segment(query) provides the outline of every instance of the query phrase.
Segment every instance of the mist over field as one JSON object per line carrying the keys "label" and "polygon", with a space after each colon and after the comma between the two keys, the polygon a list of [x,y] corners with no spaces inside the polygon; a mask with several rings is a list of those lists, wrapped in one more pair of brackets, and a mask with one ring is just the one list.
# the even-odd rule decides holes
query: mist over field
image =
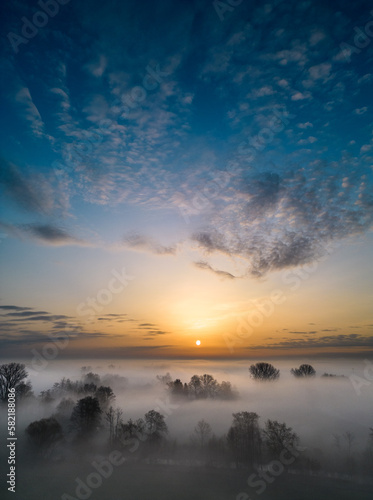
{"label": "mist over field", "polygon": [[[279,380],[273,383],[259,383],[251,379],[248,371],[251,361],[219,362],[205,361],[110,361],[61,361],[34,376],[31,369],[31,379],[35,393],[46,390],[63,377],[76,380],[81,378],[81,366],[88,366],[91,371],[107,378],[116,396],[115,405],[123,409],[125,418],[137,419],[147,411],[163,403],[168,413],[167,422],[171,434],[179,438],[188,439],[196,423],[203,418],[210,423],[215,433],[220,435],[226,432],[231,422],[232,413],[245,410],[257,412],[263,422],[269,418],[287,422],[302,436],[302,442],[315,445],[315,439],[324,446],[331,445],[332,434],[353,429],[361,447],[367,440],[367,428],[372,425],[372,410],[373,382],[360,386],[358,380],[354,384],[349,377],[355,375],[366,381],[364,374],[366,363],[362,360],[337,360],[311,361],[317,372],[316,378],[309,380],[294,379],[289,369],[299,366],[303,361],[291,360],[270,360],[281,372]],[[178,378],[187,383],[193,375],[211,374],[220,382],[227,379],[238,392],[238,397],[232,401],[199,400],[184,402],[171,402],[166,388],[155,378],[169,372],[174,380]],[[41,407],[30,408],[36,417],[45,415],[46,410]],[[324,373],[346,376],[346,378],[321,378]],[[126,379],[115,380],[115,374]],[[370,367],[370,371],[373,379],[373,371]]]}
{"label": "mist over field", "polygon": [[[45,492],[52,476],[53,499],[87,498],[113,500],[133,498],[121,490],[127,485],[138,499],[150,493],[156,500],[172,498],[182,488],[181,499],[230,498],[240,500],[257,497],[255,485],[247,483],[257,469],[249,464],[237,463],[230,453],[227,435],[232,423],[232,415],[241,412],[255,412],[259,417],[259,426],[262,433],[268,419],[287,424],[299,437],[299,457],[278,476],[274,472],[260,498],[267,499],[284,499],[289,487],[297,489],[302,498],[310,498],[301,490],[308,481],[313,481],[321,499],[332,486],[336,498],[346,498],[368,499],[373,490],[373,470],[370,456],[372,419],[373,373],[369,360],[333,359],[311,360],[317,376],[307,379],[294,377],[289,370],[302,364],[292,359],[271,361],[280,371],[280,379],[273,381],[261,382],[251,378],[248,369],[252,361],[151,361],[147,360],[127,361],[56,361],[39,373],[29,369],[29,376],[35,396],[22,399],[17,403],[18,473],[22,479],[20,488],[13,498],[36,500],[38,493]],[[98,375],[102,384],[111,387],[115,396],[109,404],[123,410],[122,421],[136,421],[153,409],[162,414],[168,430],[161,449],[147,456],[146,440],[109,445],[108,425],[102,412],[100,428],[91,442],[73,442],[69,436],[69,424],[56,409],[63,397],[47,401],[45,393],[64,377],[74,382]],[[179,379],[186,383],[195,375],[211,374],[219,383],[224,381],[232,383],[232,399],[193,399],[173,396],[165,380]],[[53,416],[63,424],[65,438],[44,458],[35,454],[25,430],[29,424]],[[114,449],[123,454],[123,461],[97,489],[91,486],[89,496],[85,497],[87,485],[78,490],[77,477],[84,481],[95,469],[92,464],[107,460]],[[200,421],[207,422],[212,429],[204,448],[200,448],[195,429]],[[275,457],[262,458],[264,471]],[[34,475],[43,477],[43,487],[34,483]],[[76,402],[83,396],[65,393]],[[352,436],[350,446],[344,436],[348,433]],[[325,373],[337,375],[333,377],[321,377]],[[1,418],[5,417],[5,408],[1,408]]]}

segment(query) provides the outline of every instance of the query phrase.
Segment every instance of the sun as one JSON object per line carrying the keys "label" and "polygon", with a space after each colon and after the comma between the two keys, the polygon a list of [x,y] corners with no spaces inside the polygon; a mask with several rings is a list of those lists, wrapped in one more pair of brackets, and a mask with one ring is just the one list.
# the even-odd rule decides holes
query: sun
{"label": "sun", "polygon": [[196,343],[197,346],[201,345],[201,341],[199,340],[197,340]]}

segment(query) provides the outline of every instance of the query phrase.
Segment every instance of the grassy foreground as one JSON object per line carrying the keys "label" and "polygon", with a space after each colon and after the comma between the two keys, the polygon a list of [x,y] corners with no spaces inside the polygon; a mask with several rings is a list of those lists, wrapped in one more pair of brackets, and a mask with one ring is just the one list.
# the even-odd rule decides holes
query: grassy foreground
{"label": "grassy foreground", "polygon": [[[333,479],[283,474],[275,479],[262,494],[258,495],[253,488],[247,486],[248,473],[242,470],[216,469],[196,467],[167,466],[126,463],[115,468],[111,476],[102,480],[102,484],[84,498],[94,500],[219,500],[316,500],[370,500],[373,496],[373,487],[369,485],[360,485],[352,482]],[[85,483],[87,476],[94,471],[90,463],[61,463],[57,464],[36,465],[18,469],[17,492],[5,496],[19,500],[61,500],[66,493],[76,499],[77,476]],[[248,496],[241,495],[245,492]]]}

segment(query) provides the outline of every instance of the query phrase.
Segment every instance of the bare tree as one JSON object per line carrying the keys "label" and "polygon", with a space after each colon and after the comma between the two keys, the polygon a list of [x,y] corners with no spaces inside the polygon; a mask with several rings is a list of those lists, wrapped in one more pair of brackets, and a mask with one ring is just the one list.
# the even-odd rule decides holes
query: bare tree
{"label": "bare tree", "polygon": [[291,371],[292,375],[298,378],[307,377],[313,377],[317,374],[315,370],[311,365],[307,364],[303,364],[298,368],[291,369]]}
{"label": "bare tree", "polygon": [[288,447],[293,447],[299,443],[299,438],[297,434],[293,432],[291,427],[287,427],[285,423],[280,423],[277,421],[268,420],[266,423],[265,429],[263,432],[265,436],[266,440],[266,444],[270,452],[277,457],[278,457],[283,450]]}
{"label": "bare tree", "polygon": [[212,434],[212,430],[210,424],[209,424],[203,419],[197,423],[197,424],[194,430],[194,432],[198,441],[199,446],[200,446],[203,450],[206,445],[208,440]]}
{"label": "bare tree", "polygon": [[243,411],[245,412],[235,413],[234,412],[232,425],[229,430],[227,436],[228,444],[235,458],[238,463],[254,463],[259,461],[261,456],[261,439],[259,425],[258,423],[259,417],[256,413]]}
{"label": "bare tree", "polygon": [[342,436],[345,441],[346,441],[347,447],[347,458],[350,459],[351,457],[351,452],[353,443],[355,440],[355,436],[352,432],[346,431]]}
{"label": "bare tree", "polygon": [[250,376],[256,380],[265,381],[270,381],[277,380],[280,375],[280,371],[271,364],[264,362],[260,362],[249,367]]}
{"label": "bare tree", "polygon": [[25,369],[25,365],[23,364],[12,362],[13,363],[5,364],[0,366],[0,399],[4,401],[7,399],[9,389],[14,388],[16,389],[27,376],[28,374]]}
{"label": "bare tree", "polygon": [[123,422],[122,417],[124,412],[120,408],[114,409],[111,405],[109,410],[105,412],[105,419],[109,426],[109,440],[110,444],[115,443],[119,439]]}

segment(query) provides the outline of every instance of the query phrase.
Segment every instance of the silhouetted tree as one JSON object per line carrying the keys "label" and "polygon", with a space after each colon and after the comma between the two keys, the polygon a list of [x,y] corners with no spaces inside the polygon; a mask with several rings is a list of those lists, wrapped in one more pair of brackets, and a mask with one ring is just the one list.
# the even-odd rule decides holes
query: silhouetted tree
{"label": "silhouetted tree", "polygon": [[96,385],[97,387],[100,383],[100,377],[99,375],[92,372],[88,372],[90,373],[85,374],[83,379],[84,383],[88,383],[89,384],[91,383]]}
{"label": "silhouetted tree", "polygon": [[56,410],[60,413],[66,415],[71,415],[71,413],[75,405],[75,403],[73,399],[69,398],[63,398],[57,406]]}
{"label": "silhouetted tree", "polygon": [[48,405],[54,402],[55,400],[56,399],[52,396],[52,392],[49,388],[48,390],[42,391],[41,392],[39,396],[40,399],[42,403]]}
{"label": "silhouetted tree", "polygon": [[53,416],[58,420],[64,430],[68,432],[70,425],[70,420],[71,414],[75,405],[75,401],[70,398],[63,398],[57,406],[56,408],[56,412]]}
{"label": "silhouetted tree", "polygon": [[71,422],[72,426],[77,432],[81,436],[85,436],[93,434],[97,429],[100,423],[102,410],[101,410],[98,399],[88,396],[84,398],[79,400],[75,406],[72,412],[71,417]]}
{"label": "silhouetted tree", "polygon": [[202,450],[203,449],[204,449],[212,433],[211,426],[203,419],[202,418],[197,424],[194,430],[194,434],[193,439],[197,439],[198,444]]}
{"label": "silhouetted tree", "polygon": [[313,377],[317,374],[315,370],[311,365],[307,364],[303,364],[298,368],[291,369],[291,371],[292,375],[298,378],[305,377]]}
{"label": "silhouetted tree", "polygon": [[148,441],[152,443],[158,443],[162,441],[165,436],[168,432],[168,429],[163,416],[158,411],[152,410],[145,414],[144,418],[145,426],[145,431],[148,437]]}
{"label": "silhouetted tree", "polygon": [[280,423],[277,421],[267,420],[263,433],[265,437],[265,441],[268,449],[275,457],[278,457],[282,451],[288,447],[293,447],[299,443],[299,438],[297,434],[293,432],[291,427],[287,427],[285,423]]}
{"label": "silhouetted tree", "polygon": [[205,399],[209,398],[214,399],[234,399],[237,395],[236,391],[233,390],[230,382],[223,381],[220,385],[212,375],[206,374],[202,375],[193,375],[188,384],[183,384],[180,379],[166,383],[172,396],[188,397],[191,399]]}
{"label": "silhouetted tree", "polygon": [[350,459],[351,457],[351,452],[353,443],[355,440],[355,436],[352,432],[346,431],[342,436],[345,441],[346,441],[347,449],[347,458]]}
{"label": "silhouetted tree", "polygon": [[200,396],[202,392],[201,381],[200,377],[197,375],[193,375],[195,376],[192,376],[190,381],[188,384],[188,393],[193,397],[198,399]]}
{"label": "silhouetted tree", "polygon": [[185,390],[185,388],[183,384],[180,379],[177,379],[174,381],[167,382],[167,385],[172,395],[178,397],[188,396],[188,389]]}
{"label": "silhouetted tree", "polygon": [[45,458],[49,456],[57,442],[63,439],[63,435],[61,426],[55,418],[51,417],[52,418],[43,419],[30,423],[25,431],[33,445],[35,446],[39,455]]}
{"label": "silhouetted tree", "polygon": [[120,427],[120,439],[124,445],[129,445],[133,439],[138,439],[145,440],[144,432],[145,426],[143,419],[139,419],[136,421],[129,419],[126,423],[122,423]]}
{"label": "silhouetted tree", "polygon": [[265,381],[270,381],[277,380],[280,375],[280,371],[271,364],[264,362],[260,362],[249,367],[249,371],[252,378],[256,380]]}
{"label": "silhouetted tree", "polygon": [[114,400],[115,396],[111,388],[109,387],[100,386],[95,392],[95,396],[98,400],[102,409],[106,409]]}
{"label": "silhouetted tree", "polygon": [[233,390],[230,382],[222,381],[218,388],[218,395],[219,399],[228,399],[226,400],[235,399],[237,396],[237,392]]}
{"label": "silhouetted tree", "polygon": [[0,400],[7,401],[8,393],[9,389],[14,388],[16,389],[27,376],[28,374],[25,369],[25,365],[23,364],[13,362],[8,364],[4,364],[0,366]]}
{"label": "silhouetted tree", "polygon": [[233,422],[228,432],[227,439],[229,448],[231,449],[237,463],[255,463],[259,461],[261,456],[261,439],[259,425],[258,423],[259,417],[255,412],[242,412],[233,414]]}
{"label": "silhouetted tree", "polygon": [[168,372],[164,375],[157,375],[156,377],[159,382],[165,385],[167,385],[170,383],[172,383],[172,378],[169,372]]}
{"label": "silhouetted tree", "polygon": [[34,397],[34,394],[32,390],[32,386],[30,381],[21,381],[16,387],[16,398],[19,400],[25,400],[25,399]]}
{"label": "silhouetted tree", "polygon": [[208,374],[203,374],[205,375],[200,376],[201,384],[201,392],[200,397],[205,398],[203,399],[210,398],[214,398],[218,395],[219,387],[219,386],[218,382],[214,379],[214,377]]}
{"label": "silhouetted tree", "polygon": [[123,412],[120,408],[114,409],[111,405],[109,410],[105,412],[105,419],[108,424],[109,428],[109,440],[110,444],[114,443],[120,438],[123,421],[122,418]]}

